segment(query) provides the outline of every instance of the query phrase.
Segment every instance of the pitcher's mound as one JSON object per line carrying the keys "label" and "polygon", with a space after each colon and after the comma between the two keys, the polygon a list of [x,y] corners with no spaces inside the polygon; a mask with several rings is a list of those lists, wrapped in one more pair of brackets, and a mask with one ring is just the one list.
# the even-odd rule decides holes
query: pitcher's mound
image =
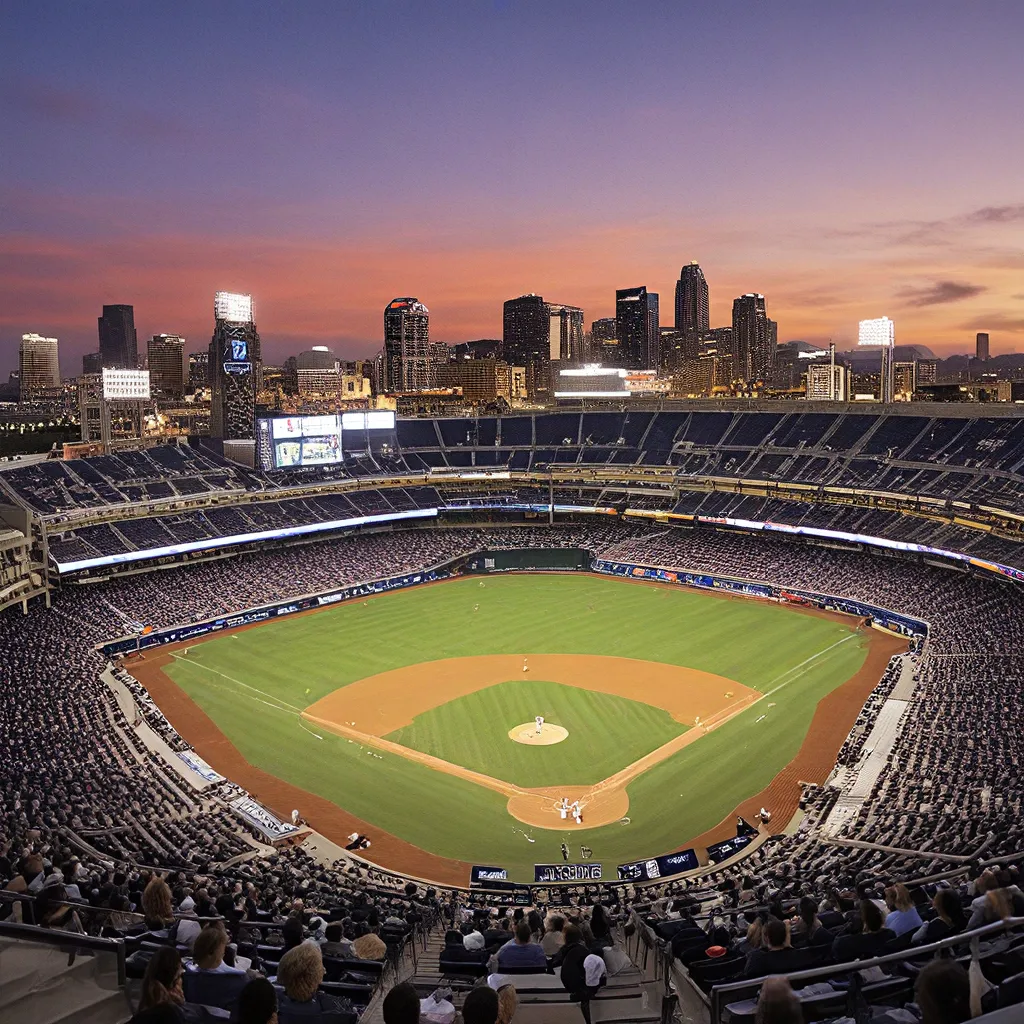
{"label": "pitcher's mound", "polygon": [[538,733],[535,721],[517,726],[510,730],[508,734],[511,739],[517,742],[529,745],[552,745],[563,741],[568,735],[568,731],[563,727],[545,722]]}

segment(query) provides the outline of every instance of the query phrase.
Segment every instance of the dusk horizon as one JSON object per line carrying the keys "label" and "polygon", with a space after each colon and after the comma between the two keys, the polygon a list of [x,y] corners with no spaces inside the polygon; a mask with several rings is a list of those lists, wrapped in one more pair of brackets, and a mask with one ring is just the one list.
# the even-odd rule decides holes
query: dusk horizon
{"label": "dusk horizon", "polygon": [[583,308],[586,322],[615,315],[615,289],[643,285],[660,294],[662,325],[671,324],[672,292],[682,264],[697,260],[708,278],[711,326],[728,325],[735,296],[762,292],[779,338],[854,347],[859,319],[887,315],[896,322],[896,344],[924,344],[940,356],[973,351],[976,331],[991,334],[993,355],[1024,349],[1024,194],[1020,181],[1024,142],[1015,106],[1024,90],[1024,69],[1015,50],[1024,33],[1024,9],[1008,4],[834,5],[791,4],[769,14],[754,5],[626,7],[608,4],[509,3],[388,5],[304,4],[288,11],[242,3],[156,7],[8,4],[0,88],[6,123],[0,261],[0,376],[15,368],[23,332],[58,337],[64,373],[80,373],[82,355],[97,348],[96,321],[104,304],[132,304],[140,340],[163,332],[184,335],[190,352],[206,349],[213,329],[213,295],[218,289],[252,294],[266,361],[273,363],[312,345],[329,345],[341,358],[372,358],[382,346],[384,306],[395,296],[417,296],[430,310],[430,340],[449,342],[502,337],[502,302],[527,292]]}

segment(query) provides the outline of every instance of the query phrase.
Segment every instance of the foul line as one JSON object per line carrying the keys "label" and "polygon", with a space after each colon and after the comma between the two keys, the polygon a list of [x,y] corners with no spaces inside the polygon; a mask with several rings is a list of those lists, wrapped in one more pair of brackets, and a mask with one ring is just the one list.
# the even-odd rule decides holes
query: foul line
{"label": "foul line", "polygon": [[[280,705],[277,710],[286,710],[297,715],[301,715],[303,709],[298,708],[275,696],[210,667],[181,656],[174,652],[169,652],[172,658],[213,673],[238,685],[266,697]],[[268,701],[259,701],[264,704]],[[268,706],[275,706],[273,703]]]}
{"label": "foul line", "polygon": [[[847,641],[855,638],[857,634],[852,633],[820,651],[794,666],[771,681],[773,683],[781,679],[786,680],[777,686],[763,693],[762,698],[772,695],[799,678],[805,674],[810,663],[821,657]],[[793,676],[787,680],[786,676]]]}

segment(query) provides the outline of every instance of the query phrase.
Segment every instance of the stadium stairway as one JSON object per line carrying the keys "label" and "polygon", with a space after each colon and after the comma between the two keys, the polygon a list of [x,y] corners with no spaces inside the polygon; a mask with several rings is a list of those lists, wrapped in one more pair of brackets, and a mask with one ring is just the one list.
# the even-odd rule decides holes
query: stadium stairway
{"label": "stadium stairway", "polygon": [[[663,983],[656,980],[653,965],[645,971],[637,967],[634,961],[632,966],[609,978],[606,985],[591,1003],[591,1014],[594,1024],[654,1024],[659,1021]],[[556,974],[526,974],[508,977],[517,990],[518,1006],[512,1024],[580,1024],[583,1018],[578,1004],[571,1003]],[[444,941],[444,928],[437,928],[427,938],[426,949],[419,953],[417,968],[406,977],[396,979],[412,981],[423,999],[441,985],[448,985],[453,991],[452,1001],[458,1008],[475,982],[471,979],[450,978],[440,974],[439,960]],[[382,997],[370,1005],[359,1024],[384,1024],[380,1008]],[[627,950],[620,932],[616,939],[617,949]]]}
{"label": "stadium stairway", "polygon": [[70,965],[68,953],[57,948],[0,938],[0,1021],[29,1021],[33,1024],[104,1024],[125,1019],[131,1014],[125,990],[119,986],[116,960],[111,956],[78,954]]}

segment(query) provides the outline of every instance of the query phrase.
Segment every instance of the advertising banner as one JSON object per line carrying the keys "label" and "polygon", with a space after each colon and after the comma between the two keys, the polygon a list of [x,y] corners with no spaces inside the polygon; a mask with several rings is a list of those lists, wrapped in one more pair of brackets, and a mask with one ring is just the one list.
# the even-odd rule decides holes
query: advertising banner
{"label": "advertising banner", "polygon": [[695,869],[700,866],[694,849],[690,848],[675,853],[617,866],[617,876],[620,881],[647,881],[678,874]]}
{"label": "advertising banner", "polygon": [[297,827],[289,823],[283,822],[267,809],[250,797],[243,796],[231,801],[230,806],[246,821],[257,828],[270,842],[277,842],[287,838],[299,831]]}
{"label": "advertising banner", "polygon": [[507,869],[499,867],[475,865],[471,867],[470,880],[470,886],[487,887],[494,883],[505,883],[509,882]]}
{"label": "advertising banner", "polygon": [[600,881],[602,877],[602,864],[588,862],[584,863],[535,864],[535,883],[546,883],[588,881]]}
{"label": "advertising banner", "polygon": [[212,783],[221,783],[225,781],[225,777],[216,772],[197,754],[193,751],[180,751],[178,756],[189,768],[206,781]]}

